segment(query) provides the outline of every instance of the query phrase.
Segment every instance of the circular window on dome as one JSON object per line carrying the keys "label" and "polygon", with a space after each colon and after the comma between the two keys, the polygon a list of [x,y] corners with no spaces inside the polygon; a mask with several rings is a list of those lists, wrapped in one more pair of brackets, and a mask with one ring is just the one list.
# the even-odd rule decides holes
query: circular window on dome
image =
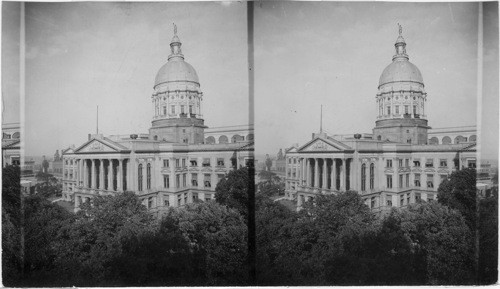
{"label": "circular window on dome", "polygon": [[413,100],[416,100],[416,97],[413,97]]}

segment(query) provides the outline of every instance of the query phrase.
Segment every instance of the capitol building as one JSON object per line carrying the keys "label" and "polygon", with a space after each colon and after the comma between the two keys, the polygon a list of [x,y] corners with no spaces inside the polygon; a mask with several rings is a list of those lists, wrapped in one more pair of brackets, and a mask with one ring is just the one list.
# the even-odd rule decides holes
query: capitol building
{"label": "capitol building", "polygon": [[401,27],[395,45],[395,53],[390,64],[382,71],[375,99],[377,115],[372,133],[346,135],[328,135],[320,129],[320,133],[313,133],[312,139],[305,144],[286,149],[286,197],[291,200],[296,200],[298,206],[320,194],[329,194],[347,190],[353,190],[359,192],[367,205],[375,211],[383,211],[395,207],[403,207],[421,200],[436,200],[439,184],[457,169],[476,166],[476,134],[475,127],[455,128],[432,130],[428,123],[426,105],[428,97],[421,72],[409,59],[406,49]]}
{"label": "capitol building", "polygon": [[89,135],[88,141],[78,146],[73,146],[63,151],[63,199],[74,202],[75,210],[84,202],[90,201],[95,195],[111,195],[124,191],[132,191],[138,194],[144,205],[153,210],[159,210],[170,207],[176,207],[193,202],[213,199],[217,183],[231,170],[249,165],[253,160],[253,125],[219,127],[208,129],[203,118],[203,105],[204,97],[196,70],[184,60],[181,48],[181,42],[175,29],[170,45],[171,52],[166,63],[159,70],[154,81],[154,91],[151,97],[152,109],[152,122],[148,133],[138,134],[105,136],[100,133]]}

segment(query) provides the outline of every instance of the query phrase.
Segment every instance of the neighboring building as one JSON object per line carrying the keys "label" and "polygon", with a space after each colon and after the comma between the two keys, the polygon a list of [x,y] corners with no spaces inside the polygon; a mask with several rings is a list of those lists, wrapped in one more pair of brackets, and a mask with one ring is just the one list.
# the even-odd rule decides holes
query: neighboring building
{"label": "neighboring building", "polygon": [[84,202],[97,195],[110,195],[126,190],[136,192],[148,208],[155,210],[179,206],[199,200],[213,200],[217,183],[231,170],[253,164],[253,128],[249,126],[237,126],[212,129],[207,135],[203,117],[202,101],[203,96],[197,74],[193,67],[185,61],[181,49],[181,43],[176,32],[170,44],[171,51],[166,64],[161,67],[156,76],[152,98],[154,109],[151,127],[148,134],[133,134],[125,136],[105,136],[101,134],[89,135],[88,141],[78,147],[72,147],[63,151],[63,199],[75,201],[75,210]]}
{"label": "neighboring building", "polygon": [[280,173],[281,176],[281,174],[285,175],[286,165],[286,161],[285,156],[283,153],[282,149],[280,149],[277,155],[277,157],[275,162],[275,166],[276,171]]}
{"label": "neighboring building", "polygon": [[[59,150],[56,150],[56,152],[52,161],[49,161],[49,167],[48,172],[55,176],[55,177],[59,179],[62,178],[63,172],[63,159],[62,155],[59,155]],[[62,149],[61,152],[62,154]]]}
{"label": "neighboring building", "polygon": [[[406,50],[406,44],[400,32],[395,45],[396,51],[391,64],[384,69],[380,78],[376,99],[378,114],[372,134],[355,134],[349,137],[340,135],[330,136],[323,132],[313,134],[312,140],[301,146],[295,146],[286,150],[286,196],[297,201],[298,206],[320,194],[328,194],[348,190],[354,190],[360,193],[368,206],[376,211],[383,211],[395,207],[403,207],[421,200],[436,200],[438,185],[454,171],[462,167],[476,167],[475,131],[460,132],[461,136],[468,135],[468,140],[452,138],[457,132],[444,130],[433,133],[431,138],[439,138],[439,144],[430,142],[426,108],[427,95],[422,76],[418,68],[410,62]],[[449,137],[452,141],[442,144],[445,137]]]}
{"label": "neighboring building", "polygon": [[7,123],[2,125],[2,167],[9,165],[21,165],[20,146],[20,127],[19,123]]}

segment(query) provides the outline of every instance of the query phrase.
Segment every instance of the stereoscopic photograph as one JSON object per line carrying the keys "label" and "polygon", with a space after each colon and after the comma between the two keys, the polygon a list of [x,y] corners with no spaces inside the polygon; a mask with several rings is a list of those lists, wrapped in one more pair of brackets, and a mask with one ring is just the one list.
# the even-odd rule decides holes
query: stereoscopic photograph
{"label": "stereoscopic photograph", "polygon": [[499,59],[498,2],[391,2],[209,1],[199,2],[2,2],[2,284],[6,287],[303,286],[488,285],[498,283],[498,219]]}

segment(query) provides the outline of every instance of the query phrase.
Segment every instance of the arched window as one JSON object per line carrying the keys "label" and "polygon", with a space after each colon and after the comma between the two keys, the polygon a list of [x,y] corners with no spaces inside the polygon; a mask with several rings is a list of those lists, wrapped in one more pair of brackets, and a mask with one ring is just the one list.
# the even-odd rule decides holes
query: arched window
{"label": "arched window", "polygon": [[433,137],[429,139],[429,144],[434,145],[432,144],[437,144],[435,145],[439,144],[439,139],[437,137]]}
{"label": "arched window", "polygon": [[362,164],[361,169],[361,191],[365,191],[366,189],[366,165],[364,164]]}
{"label": "arched window", "polygon": [[477,137],[475,136],[477,135],[471,135],[469,139],[470,142],[476,142]]}
{"label": "arched window", "polygon": [[147,188],[148,190],[151,189],[151,165],[149,162],[147,165]]}
{"label": "arched window", "polygon": [[219,143],[222,144],[228,143],[228,137],[224,135],[221,135],[219,138]]}
{"label": "arched window", "polygon": [[142,164],[139,164],[138,169],[138,191],[142,191],[143,189],[143,169],[142,171],[143,167]]}
{"label": "arched window", "polygon": [[443,136],[442,143],[443,144],[451,144],[451,138],[449,136],[445,136],[444,138]]}
{"label": "arched window", "polygon": [[370,165],[370,189],[374,189],[374,165],[372,162]]}
{"label": "arched window", "polygon": [[381,140],[381,136],[379,136],[381,135],[377,136],[377,140],[381,141],[379,140]]}
{"label": "arched window", "polygon": [[212,136],[210,136],[206,138],[205,143],[208,144],[215,144],[215,142],[216,142],[214,137]]}
{"label": "arched window", "polygon": [[154,137],[155,142],[156,141],[158,140],[158,136],[156,134]]}

